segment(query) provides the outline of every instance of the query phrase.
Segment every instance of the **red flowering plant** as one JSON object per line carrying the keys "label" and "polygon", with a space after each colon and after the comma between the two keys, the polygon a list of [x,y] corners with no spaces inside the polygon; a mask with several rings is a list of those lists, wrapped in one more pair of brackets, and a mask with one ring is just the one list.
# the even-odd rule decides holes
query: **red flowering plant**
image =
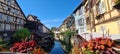
{"label": "red flowering plant", "polygon": [[85,51],[84,48],[87,50],[91,51],[92,52],[102,53],[100,52],[105,53],[112,53],[110,52],[115,53],[112,48],[114,46],[114,42],[109,38],[104,38],[100,37],[98,38],[92,39],[89,41],[85,43],[84,41],[82,44],[79,45],[82,45],[83,51]]}
{"label": "red flowering plant", "polygon": [[34,49],[35,46],[36,48],[36,42],[33,40],[32,40],[28,42],[22,41],[24,42],[16,42],[10,49],[11,52],[15,52],[26,53],[29,51],[33,51]]}

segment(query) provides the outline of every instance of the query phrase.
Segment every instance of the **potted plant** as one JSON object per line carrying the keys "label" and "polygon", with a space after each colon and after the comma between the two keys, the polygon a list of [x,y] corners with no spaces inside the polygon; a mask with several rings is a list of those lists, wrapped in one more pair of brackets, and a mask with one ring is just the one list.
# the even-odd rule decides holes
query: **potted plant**
{"label": "potted plant", "polygon": [[115,5],[113,7],[119,10],[120,8],[120,0],[116,0]]}
{"label": "potted plant", "polygon": [[99,15],[95,17],[97,18],[95,19],[100,20],[104,14],[99,14]]}

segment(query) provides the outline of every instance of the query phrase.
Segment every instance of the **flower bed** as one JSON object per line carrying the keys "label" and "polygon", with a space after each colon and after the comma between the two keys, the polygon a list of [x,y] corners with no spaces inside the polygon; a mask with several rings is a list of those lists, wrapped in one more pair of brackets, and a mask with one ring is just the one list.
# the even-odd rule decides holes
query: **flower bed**
{"label": "flower bed", "polygon": [[44,54],[42,50],[40,49],[42,48],[38,48],[35,46],[37,46],[36,42],[33,40],[32,40],[28,42],[22,41],[24,42],[16,42],[10,49],[11,52],[13,52],[17,53],[15,52],[20,53],[30,53],[28,52],[35,54],[41,54],[41,50],[42,52],[42,54]]}
{"label": "flower bed", "polygon": [[[78,49],[77,48],[76,53],[79,49],[80,53],[85,54],[101,54],[99,53],[106,54],[118,54],[111,48],[114,46],[114,42],[110,39],[108,38],[104,38],[100,37],[100,38],[91,39],[91,40],[87,42],[83,42],[82,44],[79,44]],[[75,48],[72,49],[74,50]],[[74,51],[73,51],[73,52],[74,52]]]}
{"label": "flower bed", "polygon": [[23,41],[25,42],[19,42],[21,43],[16,42],[10,49],[11,52],[16,52],[27,53],[25,52],[34,50],[34,48],[36,44],[34,40],[32,40],[28,42]]}

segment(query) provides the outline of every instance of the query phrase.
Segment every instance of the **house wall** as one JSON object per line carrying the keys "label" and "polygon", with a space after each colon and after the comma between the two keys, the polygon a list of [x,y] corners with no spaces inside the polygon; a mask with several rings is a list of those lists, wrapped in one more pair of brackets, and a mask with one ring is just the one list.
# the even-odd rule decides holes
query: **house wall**
{"label": "house wall", "polygon": [[[109,33],[112,34],[120,34],[119,29],[120,26],[119,26],[118,22],[120,19],[119,20],[120,16],[119,18],[120,15],[118,10],[114,8],[113,8],[115,1],[109,0],[100,0],[105,3],[105,10],[104,8],[105,11],[103,16],[99,18],[101,19],[97,20],[96,18],[95,22],[96,26],[96,32],[100,32],[101,31],[101,27],[105,27],[105,31],[109,30]],[[101,8],[102,10],[104,9],[102,8]],[[99,15],[99,14],[98,13],[98,15]]]}
{"label": "house wall", "polygon": [[74,14],[75,20],[76,29],[78,32],[78,34],[82,34],[82,33],[86,32],[86,20],[85,13],[84,6],[80,6],[82,7],[78,8]]}
{"label": "house wall", "polygon": [[[4,34],[7,34],[8,37],[10,35],[7,33],[11,33],[13,31],[17,31],[15,30],[23,28],[25,21],[25,17],[23,13],[16,0],[0,0],[0,36],[4,36]],[[10,32],[7,32],[8,31]]]}

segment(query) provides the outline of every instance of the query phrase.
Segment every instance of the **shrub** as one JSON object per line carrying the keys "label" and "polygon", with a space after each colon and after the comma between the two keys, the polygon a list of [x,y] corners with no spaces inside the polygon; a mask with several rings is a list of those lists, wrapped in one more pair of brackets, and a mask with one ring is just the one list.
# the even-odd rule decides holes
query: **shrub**
{"label": "shrub", "polygon": [[115,4],[117,5],[120,4],[120,0],[116,0]]}
{"label": "shrub", "polygon": [[70,40],[71,36],[73,36],[75,32],[71,31],[67,30],[69,31],[64,32],[63,34],[65,35],[64,39],[64,43],[66,47],[64,48],[68,51],[66,52],[70,52],[72,47]]}
{"label": "shrub", "polygon": [[17,30],[13,36],[14,39],[15,37],[16,41],[22,41],[23,38],[23,41],[26,37],[30,36],[30,33],[28,29],[26,28],[21,29]]}

